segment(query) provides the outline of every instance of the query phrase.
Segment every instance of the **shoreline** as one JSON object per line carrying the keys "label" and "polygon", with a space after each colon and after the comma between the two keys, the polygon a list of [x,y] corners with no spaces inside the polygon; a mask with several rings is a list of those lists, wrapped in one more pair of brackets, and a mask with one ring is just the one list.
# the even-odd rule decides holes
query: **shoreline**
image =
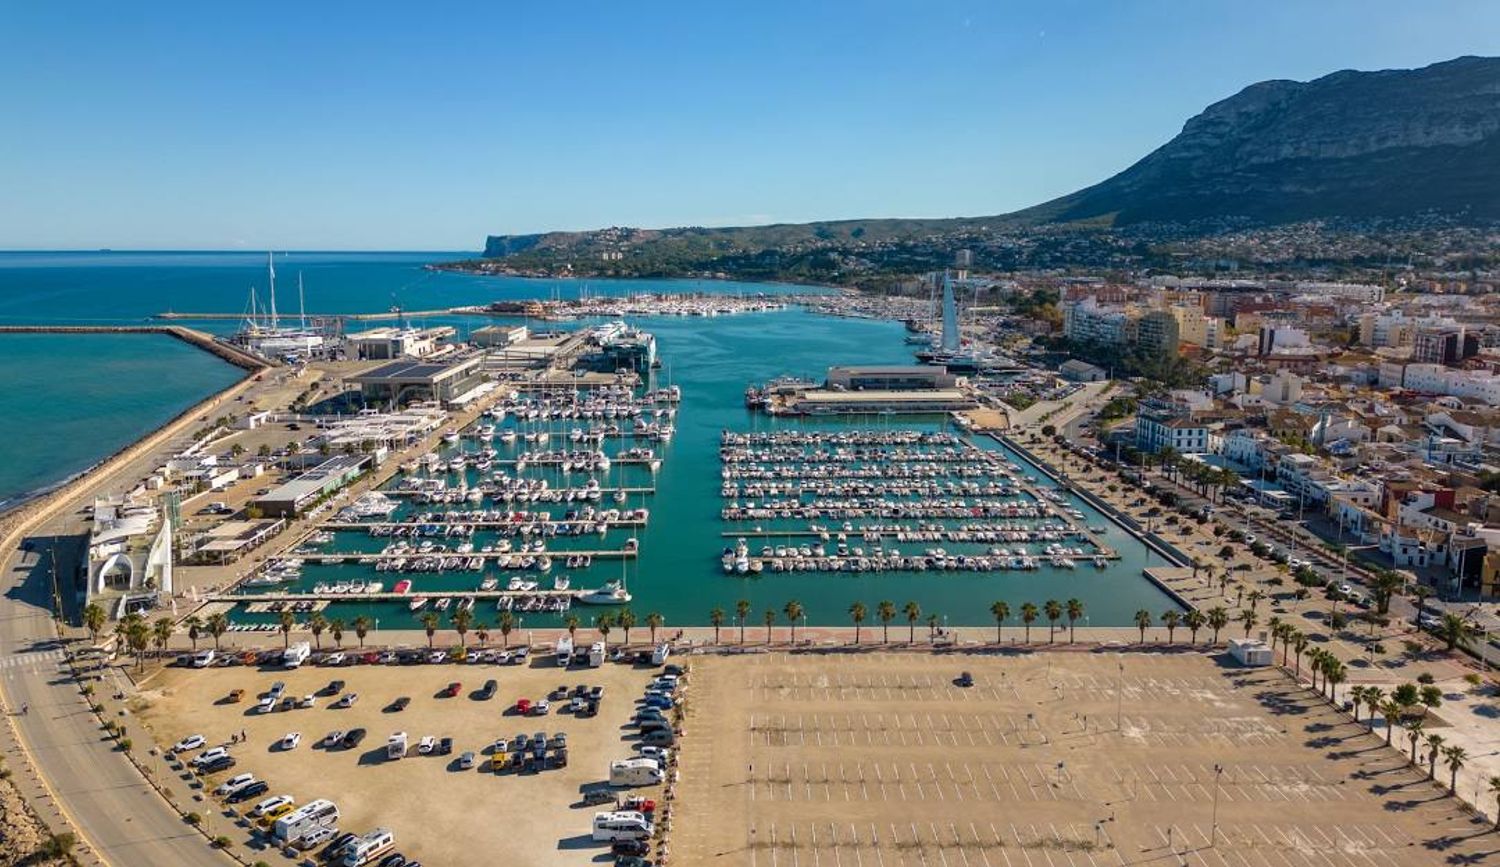
{"label": "shoreline", "polygon": [[722,283],[746,283],[803,288],[811,287],[825,289],[839,293],[858,293],[862,291],[858,287],[788,279],[754,279],[726,274],[682,276],[652,275],[625,276],[613,275],[565,275],[527,269],[521,270],[511,268],[493,269],[482,269],[470,267],[460,267],[463,262],[472,260],[461,260],[451,263],[429,263],[422,266],[425,270],[459,274],[476,277],[508,277],[518,279],[564,281],[576,282],[590,280],[615,282],[626,281],[690,282],[697,281],[710,281]]}

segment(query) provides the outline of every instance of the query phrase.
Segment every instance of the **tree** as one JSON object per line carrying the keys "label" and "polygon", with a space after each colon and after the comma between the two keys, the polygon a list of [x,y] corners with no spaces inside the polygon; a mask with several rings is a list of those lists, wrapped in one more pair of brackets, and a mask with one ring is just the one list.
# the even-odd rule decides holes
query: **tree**
{"label": "tree", "polygon": [[710,613],[710,622],[714,629],[714,642],[716,646],[719,642],[720,638],[720,630],[725,622],[725,610],[721,607],[715,606]]}
{"label": "tree", "polygon": [[1076,598],[1069,598],[1065,604],[1065,611],[1068,622],[1069,633],[1069,643],[1075,642],[1075,635],[1076,621],[1084,616],[1085,607],[1083,602]]}
{"label": "tree", "polygon": [[480,646],[486,645],[490,637],[489,627],[482,621],[476,621],[474,628],[475,634]]}
{"label": "tree", "polygon": [[1175,630],[1181,622],[1182,613],[1178,610],[1174,608],[1163,612],[1161,616],[1161,621],[1168,631],[1168,644],[1174,643]]}
{"label": "tree", "polygon": [[865,604],[859,601],[855,601],[849,608],[849,614],[855,626],[855,631],[854,644],[859,646],[860,640],[861,626],[866,618],[868,612]]}
{"label": "tree", "polygon": [[169,644],[175,629],[175,624],[170,617],[162,616],[153,623],[152,632],[153,641],[159,656],[163,655]]}
{"label": "tree", "polygon": [[783,609],[783,611],[791,627],[791,644],[795,647],[797,642],[796,633],[797,623],[804,615],[804,610],[802,604],[798,601],[794,599],[787,602]]}
{"label": "tree", "polygon": [[197,614],[191,614],[182,620],[182,624],[187,630],[193,651],[196,652],[196,643],[201,638],[201,634],[203,627],[203,621]]}
{"label": "tree", "polygon": [[1451,652],[1460,646],[1468,647],[1474,636],[1474,629],[1462,616],[1450,613],[1444,613],[1435,634],[1445,642],[1447,652]]}
{"label": "tree", "polygon": [[1031,626],[1037,619],[1040,613],[1036,605],[1030,602],[1025,602],[1021,608],[1021,617],[1025,630],[1025,643],[1029,645],[1029,634]]}
{"label": "tree", "polygon": [[651,645],[656,645],[657,631],[664,623],[664,616],[656,612],[651,612],[646,615],[646,624],[649,630],[651,638]]}
{"label": "tree", "polygon": [[1258,624],[1258,618],[1253,608],[1243,610],[1240,614],[1238,619],[1243,624],[1246,638],[1248,637],[1251,630]]}
{"label": "tree", "polygon": [[994,601],[990,607],[990,612],[993,616],[995,620],[997,628],[997,645],[1002,643],[1002,629],[1004,621],[1009,618],[1011,612],[1008,603],[1001,601]]}
{"label": "tree", "polygon": [[615,614],[614,623],[621,628],[623,635],[623,644],[628,647],[630,643],[630,629],[636,625],[636,619],[634,614],[629,607],[623,607]]}
{"label": "tree", "polygon": [[1190,630],[1191,642],[1196,645],[1196,637],[1198,633],[1206,624],[1207,620],[1206,615],[1200,610],[1195,608],[1188,611],[1183,618],[1183,624]]}
{"label": "tree", "polygon": [[429,643],[429,649],[433,648],[435,634],[440,624],[440,619],[438,614],[432,611],[425,611],[418,618],[424,629]]}
{"label": "tree", "polygon": [[1354,722],[1358,723],[1360,709],[1364,701],[1365,687],[1358,685],[1350,688],[1349,693]]}
{"label": "tree", "polygon": [[1466,751],[1462,746],[1455,745],[1444,748],[1447,766],[1450,771],[1450,794],[1456,794],[1456,775],[1463,765],[1467,757]]}
{"label": "tree", "polygon": [[360,647],[363,648],[367,636],[373,625],[372,619],[365,615],[359,615],[354,618],[353,624],[354,630]]}
{"label": "tree", "polygon": [[1054,599],[1049,599],[1044,603],[1043,608],[1045,615],[1049,621],[1049,643],[1053,643],[1055,639],[1055,632],[1057,620],[1061,618],[1063,612],[1061,603]]}
{"label": "tree", "polygon": [[1411,764],[1415,765],[1417,762],[1417,747],[1421,740],[1424,733],[1424,723],[1419,720],[1412,723],[1408,726],[1407,736],[1411,746]]}
{"label": "tree", "polygon": [[1420,693],[1419,702],[1429,708],[1436,708],[1442,705],[1443,692],[1441,688],[1433,683],[1420,686]]}
{"label": "tree", "polygon": [[1140,643],[1144,645],[1145,639],[1145,632],[1152,624],[1153,618],[1150,612],[1145,609],[1139,609],[1134,616],[1134,621],[1138,628],[1140,633]]}
{"label": "tree", "polygon": [[140,615],[131,615],[125,620],[126,627],[125,636],[128,647],[136,655],[138,671],[144,668],[144,656],[151,640],[152,629]]}
{"label": "tree", "polygon": [[1398,685],[1392,692],[1392,699],[1404,708],[1412,707],[1420,701],[1420,694],[1417,684],[1408,682]]}
{"label": "tree", "polygon": [[1371,586],[1372,592],[1378,613],[1383,614],[1389,613],[1390,602],[1395,593],[1400,590],[1403,581],[1399,573],[1388,569],[1381,569],[1376,574]]}
{"label": "tree", "polygon": [[1363,698],[1368,711],[1367,721],[1369,730],[1373,733],[1375,717],[1380,711],[1386,699],[1383,691],[1380,687],[1368,686],[1364,688]]}
{"label": "tree", "polygon": [[[607,647],[609,634],[614,623],[614,617],[607,612],[596,617],[594,625],[596,630],[601,635],[601,641]],[[509,628],[513,624],[506,624],[502,623],[502,635],[508,636]],[[508,637],[506,642],[508,648]]]}
{"label": "tree", "polygon": [[1388,746],[1392,744],[1392,736],[1395,725],[1401,714],[1401,706],[1393,700],[1387,700],[1380,704],[1379,710],[1385,721],[1386,725],[1386,742]]}
{"label": "tree", "polygon": [[1345,681],[1347,677],[1347,670],[1344,664],[1331,654],[1328,655],[1324,676],[1324,683],[1328,687],[1330,703],[1337,703],[1336,691],[1339,684]]}
{"label": "tree", "polygon": [[84,609],[82,615],[83,624],[90,634],[92,643],[97,644],[99,635],[108,619],[105,609],[96,602],[90,602]]}
{"label": "tree", "polygon": [[909,625],[909,644],[914,644],[914,630],[915,624],[921,616],[921,609],[919,605],[916,601],[908,601],[904,607],[904,612]]}
{"label": "tree", "polygon": [[327,628],[328,622],[325,616],[320,612],[313,612],[310,616],[308,622],[308,627],[315,640],[315,646],[319,651],[321,648],[321,635]]}
{"label": "tree", "polygon": [[1294,674],[1300,675],[1300,664],[1302,656],[1309,646],[1309,638],[1298,630],[1293,637],[1293,647],[1296,665]]}
{"label": "tree", "polygon": [[216,651],[220,650],[220,644],[221,638],[228,630],[230,624],[227,615],[223,612],[215,612],[208,617],[207,624],[207,628],[214,641]]}
{"label": "tree", "polygon": [[1487,781],[1490,793],[1496,797],[1497,807],[1495,829],[1500,831],[1500,775],[1492,776]]}
{"label": "tree", "polygon": [[877,605],[876,609],[877,617],[880,621],[882,625],[882,644],[888,644],[888,633],[889,623],[896,617],[896,607],[893,601],[887,600],[881,600]]}
{"label": "tree", "polygon": [[772,628],[776,619],[776,613],[774,609],[767,608],[763,613],[762,618],[767,631],[766,642],[769,645],[772,639]]}
{"label": "tree", "polygon": [[1211,644],[1217,645],[1221,630],[1227,626],[1229,621],[1229,617],[1225,608],[1221,606],[1215,606],[1208,611],[1207,616],[1207,623],[1213,634],[1212,640]]}
{"label": "tree", "polygon": [[467,608],[458,608],[451,617],[452,624],[458,635],[460,647],[466,647],[466,636],[473,623],[473,617],[472,610]]}
{"label": "tree", "polygon": [[1429,779],[1435,779],[1435,770],[1445,739],[1439,734],[1433,733],[1427,735],[1426,739],[1427,749],[1427,755],[1429,766]]}
{"label": "tree", "polygon": [[751,604],[748,600],[740,599],[735,604],[735,610],[736,616],[739,626],[739,643],[743,646],[745,638],[744,633],[747,620],[751,612],[752,608]]}
{"label": "tree", "polygon": [[570,640],[576,638],[576,633],[580,623],[580,618],[575,614],[570,613],[564,620],[565,627],[569,634]]}
{"label": "tree", "polygon": [[[516,623],[515,617],[511,611],[505,610],[500,613],[497,619],[497,628],[502,633],[503,650],[508,651],[508,641],[510,633],[514,630]],[[604,629],[601,631],[607,640],[608,629]]]}
{"label": "tree", "polygon": [[1420,626],[1420,618],[1425,610],[1425,600],[1437,594],[1436,590],[1429,585],[1418,583],[1412,592],[1416,599],[1416,611],[1414,625]]}
{"label": "tree", "polygon": [[295,625],[295,614],[291,611],[287,610],[278,611],[278,625],[279,629],[283,635],[284,643],[284,649],[289,647],[289,635]]}
{"label": "tree", "polygon": [[334,618],[329,621],[329,629],[331,636],[337,647],[341,649],[343,637],[346,625],[342,618]]}
{"label": "tree", "polygon": [[1250,604],[1250,609],[1253,613],[1256,610],[1258,602],[1265,598],[1264,592],[1259,589],[1254,589],[1246,597]]}

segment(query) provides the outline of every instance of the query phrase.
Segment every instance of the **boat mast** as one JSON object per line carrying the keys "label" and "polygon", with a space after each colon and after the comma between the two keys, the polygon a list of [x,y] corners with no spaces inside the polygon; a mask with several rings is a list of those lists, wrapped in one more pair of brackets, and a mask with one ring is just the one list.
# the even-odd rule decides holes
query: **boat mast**
{"label": "boat mast", "polygon": [[298,276],[299,307],[300,326],[302,330],[306,330],[305,300],[303,286],[302,272],[299,269]]}
{"label": "boat mast", "polygon": [[275,292],[275,276],[273,254],[268,250],[268,267],[270,299],[270,326],[273,331],[278,327],[278,319],[276,307]]}

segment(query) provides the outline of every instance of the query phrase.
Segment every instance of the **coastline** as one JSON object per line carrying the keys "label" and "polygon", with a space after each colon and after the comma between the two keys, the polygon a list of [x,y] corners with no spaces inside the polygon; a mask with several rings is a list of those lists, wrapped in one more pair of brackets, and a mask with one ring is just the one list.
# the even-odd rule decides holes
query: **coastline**
{"label": "coastline", "polygon": [[797,280],[789,278],[759,279],[737,276],[721,272],[689,275],[656,275],[646,274],[625,276],[599,273],[574,273],[564,274],[538,269],[518,269],[509,267],[491,268],[479,268],[464,265],[468,260],[446,263],[429,263],[422,266],[424,270],[445,272],[477,277],[508,277],[516,279],[578,281],[588,280],[677,282],[710,281],[725,283],[754,283],[802,288],[821,288],[836,293],[861,293],[859,287]]}

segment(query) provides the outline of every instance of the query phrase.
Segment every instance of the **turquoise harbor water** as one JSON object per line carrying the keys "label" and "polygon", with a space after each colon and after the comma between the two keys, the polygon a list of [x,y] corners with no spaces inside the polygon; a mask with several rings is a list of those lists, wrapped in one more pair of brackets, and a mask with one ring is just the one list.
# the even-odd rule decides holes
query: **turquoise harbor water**
{"label": "turquoise harbor water", "polygon": [[[1022,603],[1077,597],[1085,601],[1090,625],[1125,625],[1139,607],[1159,613],[1173,603],[1139,574],[1151,556],[1143,545],[1080,503],[1086,526],[1105,526],[1104,541],[1122,554],[1110,567],[1001,572],[854,573],[765,572],[755,577],[723,574],[720,550],[751,525],[721,522],[719,441],[722,430],[763,430],[772,427],[941,427],[942,419],[919,421],[881,416],[844,421],[776,421],[748,412],[743,403],[744,386],[784,374],[821,377],[832,364],[910,362],[900,323],[828,317],[792,310],[711,318],[649,317],[632,322],[656,334],[662,361],[655,384],[680,386],[683,394],[672,442],[655,446],[662,460],[654,495],[628,503],[652,510],[648,527],[639,531],[613,530],[597,547],[618,548],[630,534],[639,537],[641,555],[624,567],[638,620],[651,610],[663,614],[669,627],[704,623],[715,605],[732,613],[736,599],[748,599],[758,614],[795,598],[804,605],[810,623],[846,624],[849,603],[860,600],[872,609],[883,598],[901,605],[911,599],[953,625],[990,625],[989,605],[1001,598],[1017,611]],[[264,254],[0,254],[0,322],[137,322],[163,309],[238,312],[251,282],[264,283]],[[404,308],[417,309],[578,292],[578,284],[438,274],[420,268],[426,262],[452,257],[441,254],[294,254],[276,265],[282,286],[295,286],[296,270],[303,270],[310,312],[364,312],[388,309],[394,292]],[[9,436],[0,447],[0,464],[27,463],[34,485],[82,468],[157,423],[142,405],[131,430],[74,430],[70,443],[83,462],[67,466],[48,448],[22,457]],[[33,392],[8,394],[14,416],[33,431],[50,431],[46,405],[57,391],[40,377]],[[590,291],[786,291],[780,286],[634,281],[627,284],[591,284]],[[415,625],[404,604],[340,601],[327,614],[351,619],[361,612],[380,619],[383,628]],[[308,566],[303,581],[380,578],[389,589],[402,575],[376,573],[371,566]],[[78,338],[87,348],[55,343],[57,357],[85,356],[108,372],[120,347],[92,336]],[[565,570],[576,588],[621,578],[620,560],[597,561],[586,571]],[[450,577],[417,577],[419,588],[457,591],[476,587],[478,575],[460,573]],[[330,549],[374,551],[384,542],[358,533],[339,533]],[[523,626],[547,628],[560,621],[554,615],[527,614]],[[184,405],[220,386],[183,386]],[[212,370],[223,365],[204,355],[178,368]],[[493,603],[475,608],[480,621],[494,624]],[[233,322],[188,323],[211,330],[228,330]],[[905,552],[918,553],[928,544],[902,544]],[[487,320],[460,320],[469,328]],[[0,336],[0,356],[10,339]],[[578,608],[586,618],[597,610]],[[986,439],[981,447],[1002,448]]]}

